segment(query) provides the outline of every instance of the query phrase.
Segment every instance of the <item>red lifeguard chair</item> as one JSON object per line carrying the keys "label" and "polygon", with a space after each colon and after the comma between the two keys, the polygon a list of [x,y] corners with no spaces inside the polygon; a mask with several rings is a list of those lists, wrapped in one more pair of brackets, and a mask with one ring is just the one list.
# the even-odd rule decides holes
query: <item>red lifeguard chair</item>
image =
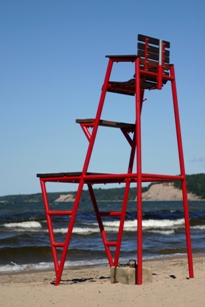
{"label": "red lifeguard chair", "polygon": [[[108,64],[97,110],[95,118],[83,119],[77,119],[76,122],[79,123],[88,140],[88,148],[83,167],[81,172],[73,172],[41,174],[37,174],[40,180],[51,245],[52,252],[56,276],[55,285],[59,285],[62,274],[79,205],[84,185],[87,185],[95,212],[108,260],[110,266],[117,266],[119,258],[128,199],[129,191],[131,183],[136,183],[137,189],[137,199],[136,203],[137,221],[137,265],[138,267],[136,279],[138,285],[142,284],[142,182],[167,182],[180,181],[182,185],[182,197],[183,201],[189,276],[193,279],[193,267],[191,241],[190,234],[189,215],[186,184],[186,180],[180,124],[175,76],[174,65],[169,63],[170,47],[170,43],[165,41],[142,35],[138,35],[138,55],[112,55],[106,56],[108,59]],[[142,172],[141,159],[141,114],[144,98],[144,91],[153,89],[160,90],[169,81],[171,85],[178,151],[180,171],[180,175],[149,174]],[[99,173],[87,172],[99,126],[120,129],[131,147],[127,173]],[[135,96],[135,115],[136,119],[135,123],[126,123],[103,120],[101,116],[107,91],[122,94]],[[78,183],[78,188],[72,210],[63,211],[50,209],[46,186],[47,182]],[[121,211],[102,212],[99,209],[92,185],[102,184],[119,183],[125,183],[124,196]],[[135,73],[133,78],[126,82],[110,81],[111,72],[114,63],[122,63],[125,62],[130,62],[134,64],[134,69]],[[52,221],[52,216],[63,216],[66,215],[70,217],[67,233],[64,242],[56,242],[55,239]],[[120,222],[117,240],[110,242],[107,238],[102,219],[105,216],[114,216],[119,217]],[[57,248],[63,250],[59,260],[58,258]],[[116,249],[113,258],[111,250],[114,246]],[[133,170],[133,165],[136,160],[136,170]]]}

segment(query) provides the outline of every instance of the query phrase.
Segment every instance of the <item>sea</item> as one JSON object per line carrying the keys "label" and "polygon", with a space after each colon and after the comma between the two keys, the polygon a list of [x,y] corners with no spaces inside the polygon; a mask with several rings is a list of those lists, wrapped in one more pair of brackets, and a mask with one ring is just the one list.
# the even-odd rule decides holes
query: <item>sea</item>
{"label": "sea", "polygon": [[[31,271],[45,270],[54,268],[43,202],[16,203],[8,202],[0,202],[0,273]],[[181,201],[145,201],[143,204],[143,259],[165,257],[186,254],[186,247],[185,230],[183,214],[183,205]],[[79,204],[79,209],[73,231],[65,265],[65,267],[70,268],[81,266],[104,265],[108,264],[108,262],[101,237],[93,208],[91,202],[83,202]],[[120,256],[119,263],[126,263],[130,259],[136,259],[137,249],[137,235],[136,202],[128,202],[127,211]],[[205,253],[205,201],[200,201],[189,201],[189,206],[190,224],[192,243],[192,249],[194,254]],[[60,242],[64,241],[70,217],[60,216],[53,218],[53,224],[55,235],[55,239]],[[110,240],[114,240],[116,237],[119,223],[116,217],[106,217],[103,221],[106,232]],[[98,202],[100,210],[107,211],[120,211],[122,203],[111,201]],[[72,208],[72,203],[51,203],[51,209],[56,210],[68,210]]]}

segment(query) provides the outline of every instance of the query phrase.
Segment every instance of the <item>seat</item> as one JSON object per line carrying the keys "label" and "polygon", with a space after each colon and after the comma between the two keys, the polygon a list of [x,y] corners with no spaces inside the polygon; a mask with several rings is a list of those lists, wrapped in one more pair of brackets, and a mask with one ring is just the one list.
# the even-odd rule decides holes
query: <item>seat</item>
{"label": "seat", "polygon": [[[147,89],[151,90],[156,89],[161,89],[162,85],[166,84],[167,80],[166,76],[169,76],[169,60],[170,52],[169,50],[170,46],[169,42],[146,36],[139,34],[138,37],[138,51],[137,56],[140,57],[140,69],[141,73],[140,78],[140,89]],[[118,81],[110,81],[108,87],[108,91],[127,95],[135,95],[135,76],[127,81],[120,82]],[[110,58],[114,58],[118,56],[106,56]],[[124,56],[124,60],[126,58],[132,57],[132,56]],[[135,57],[133,54],[133,59]]]}

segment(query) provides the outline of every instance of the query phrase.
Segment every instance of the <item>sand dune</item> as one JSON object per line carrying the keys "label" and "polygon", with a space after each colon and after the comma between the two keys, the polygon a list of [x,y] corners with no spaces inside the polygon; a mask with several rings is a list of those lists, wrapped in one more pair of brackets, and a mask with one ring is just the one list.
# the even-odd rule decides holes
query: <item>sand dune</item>
{"label": "sand dune", "polygon": [[[163,183],[159,184],[155,184],[150,187],[148,191],[143,193],[142,196],[143,200],[150,200],[154,201],[161,200],[182,200],[182,192],[181,190],[174,187],[173,184],[174,183]],[[187,195],[189,200],[197,200],[200,198],[199,197],[191,193],[188,193]]]}
{"label": "sand dune", "polygon": [[[172,183],[159,183],[161,184],[157,184],[151,185],[151,186],[148,191],[143,193],[142,195],[142,199],[145,200],[155,201],[168,200],[182,200],[182,192],[181,190],[174,187]],[[59,196],[59,198],[54,201],[57,202],[61,202],[74,201],[75,199],[73,195],[74,194],[65,194]],[[200,199],[199,197],[191,193],[187,194],[189,200],[196,200]]]}

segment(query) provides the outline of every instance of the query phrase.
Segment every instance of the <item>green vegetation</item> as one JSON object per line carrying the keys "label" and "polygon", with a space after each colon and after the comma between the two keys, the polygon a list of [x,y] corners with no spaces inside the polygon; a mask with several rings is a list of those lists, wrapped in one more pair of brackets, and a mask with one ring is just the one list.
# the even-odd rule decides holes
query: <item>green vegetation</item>
{"label": "green vegetation", "polygon": [[[42,194],[40,193],[36,193],[38,194],[31,194],[21,195],[23,194],[18,195],[14,195],[0,196],[0,202],[2,201],[6,201],[15,203],[32,202],[37,202],[42,201]],[[51,202],[55,201],[60,195],[71,193],[69,194],[75,194],[75,192],[54,192],[52,193],[48,193],[49,197],[49,201]]]}
{"label": "green vegetation", "polygon": [[[205,173],[197,174],[187,175],[187,188],[188,192],[195,194],[201,198],[201,199],[205,199]],[[98,201],[110,200],[111,201],[118,201],[123,199],[124,191],[124,187],[122,188],[112,188],[108,189],[98,188],[94,189],[95,196]],[[0,196],[0,202],[6,201],[15,203],[24,202],[37,202],[42,201],[42,196],[41,192],[36,194],[22,195],[16,195]],[[48,193],[49,201],[52,202],[56,200],[60,195],[71,194],[75,197],[76,191],[70,192],[56,192]],[[84,190],[81,197],[81,201],[90,201],[90,196],[88,190]],[[129,193],[129,200],[135,200],[137,189],[132,187]],[[181,189],[181,183],[177,181],[173,183],[176,188]],[[152,183],[146,187],[143,187],[143,192],[147,191],[151,185],[157,183]]]}
{"label": "green vegetation", "polygon": [[[124,192],[124,188],[112,188],[108,189],[96,188],[98,189],[94,189],[95,196],[98,201],[109,200],[115,201],[122,200],[123,198]],[[37,202],[42,201],[42,196],[41,192],[36,194],[24,195],[16,195],[0,196],[0,202],[2,201],[6,201],[15,203],[24,202]],[[53,202],[62,195],[71,194],[75,197],[76,191],[71,191],[73,192],[52,192],[48,193],[49,201]],[[90,195],[88,190],[83,190],[81,198],[81,201],[90,201]],[[129,196],[129,200],[134,200],[136,196],[136,188],[130,188]],[[143,192],[147,191],[149,187],[143,187]]]}
{"label": "green vegetation", "polygon": [[[200,199],[205,199],[205,174],[203,173],[199,173],[201,174],[196,174],[188,175],[186,176],[187,182],[187,188],[188,192],[190,192],[197,195],[198,196],[202,198]],[[181,189],[181,182],[177,182],[179,181],[175,182],[174,181],[174,186],[177,188]]]}
{"label": "green vegetation", "polygon": [[[100,188],[98,189],[94,189],[95,196],[98,201],[109,200],[114,201],[118,201],[123,199],[124,193],[124,188],[116,188],[104,189]],[[88,201],[90,200],[90,196],[89,191],[85,191],[85,189],[82,194],[81,201]],[[134,200],[136,197],[136,188],[130,188],[129,195],[129,200]],[[147,191],[148,189],[148,187],[143,187],[143,192]]]}

